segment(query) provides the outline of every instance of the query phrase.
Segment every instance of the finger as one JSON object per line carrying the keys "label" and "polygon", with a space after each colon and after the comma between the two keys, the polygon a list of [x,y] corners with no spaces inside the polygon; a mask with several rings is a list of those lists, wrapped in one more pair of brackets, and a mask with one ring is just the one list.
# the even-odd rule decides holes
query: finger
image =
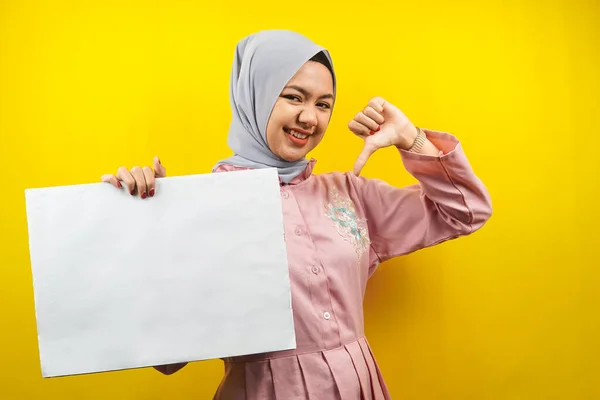
{"label": "finger", "polygon": [[379,97],[374,97],[369,101],[368,106],[372,107],[373,109],[379,113],[383,113],[386,103],[386,102],[383,98]]}
{"label": "finger", "polygon": [[359,136],[366,137],[370,136],[370,129],[355,120],[351,120],[348,124],[348,128],[354,133]]}
{"label": "finger", "polygon": [[147,192],[149,197],[153,197],[155,193],[155,181],[154,172],[150,167],[146,166],[142,168],[143,173],[147,187]]}
{"label": "finger", "polygon": [[370,118],[362,112],[360,112],[355,116],[354,120],[361,124],[365,126],[371,131],[375,131],[379,128],[379,124],[372,119]]}
{"label": "finger", "polygon": [[166,169],[162,164],[159,158],[160,157],[155,157],[153,161],[153,165],[155,173],[155,177],[160,178],[166,177]]}
{"label": "finger", "polygon": [[101,177],[102,182],[104,182],[109,183],[118,188],[122,188],[122,186],[120,182],[115,175],[111,174],[106,174]]}
{"label": "finger", "polygon": [[357,177],[360,173],[371,155],[378,149],[372,145],[366,144],[365,145],[357,159],[354,166],[354,173]]}
{"label": "finger", "polygon": [[144,199],[148,196],[147,190],[147,186],[143,171],[142,170],[139,166],[134,166],[130,171],[132,176],[134,177],[137,188],[138,194],[142,197],[140,198]]}
{"label": "finger", "polygon": [[383,124],[385,121],[384,117],[372,107],[371,106],[367,106],[363,112],[366,116],[370,118],[379,125]]}
{"label": "finger", "polygon": [[118,169],[116,177],[124,184],[130,194],[134,195],[136,187],[135,179],[133,177],[127,168],[122,166]]}

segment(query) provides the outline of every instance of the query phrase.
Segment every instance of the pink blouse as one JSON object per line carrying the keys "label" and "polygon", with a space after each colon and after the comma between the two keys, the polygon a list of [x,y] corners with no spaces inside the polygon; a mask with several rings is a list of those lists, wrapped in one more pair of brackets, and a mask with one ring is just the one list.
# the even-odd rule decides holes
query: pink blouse
{"label": "pink blouse", "polygon": [[[447,133],[425,130],[427,137],[443,152],[438,157],[399,151],[405,167],[421,184],[402,188],[393,187],[380,180],[357,177],[350,173],[311,174],[315,161],[311,161],[304,172],[290,183],[281,185],[285,235],[287,246],[297,348],[292,350],[225,359],[225,375],[215,395],[218,400],[301,399],[330,400],[390,399],[390,394],[364,334],[363,299],[368,280],[379,264],[389,259],[472,233],[483,226],[491,215],[491,203],[488,191],[473,171],[458,140]],[[214,172],[231,171],[241,168],[225,165],[217,168]]]}

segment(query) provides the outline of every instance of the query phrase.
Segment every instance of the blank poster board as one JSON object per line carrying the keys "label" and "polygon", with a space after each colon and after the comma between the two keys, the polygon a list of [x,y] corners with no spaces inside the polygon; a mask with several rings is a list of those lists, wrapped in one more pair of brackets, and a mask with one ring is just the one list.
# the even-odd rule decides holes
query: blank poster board
{"label": "blank poster board", "polygon": [[143,200],[105,183],[29,189],[25,191],[40,359],[43,377],[83,374],[290,349],[296,347],[279,183],[275,168],[162,178],[157,180],[156,196]]}

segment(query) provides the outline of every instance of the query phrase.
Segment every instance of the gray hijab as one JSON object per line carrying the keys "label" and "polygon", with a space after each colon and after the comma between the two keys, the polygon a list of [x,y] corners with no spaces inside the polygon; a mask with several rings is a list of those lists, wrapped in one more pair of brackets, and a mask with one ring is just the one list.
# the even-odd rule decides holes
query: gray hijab
{"label": "gray hijab", "polygon": [[266,30],[247,36],[238,43],[236,48],[231,76],[230,97],[232,119],[228,134],[228,144],[234,155],[217,163],[215,167],[221,164],[230,164],[243,167],[256,168],[265,168],[276,167],[282,181],[288,183],[305,170],[308,160],[304,159],[294,162],[289,162],[278,157],[269,149],[266,139],[266,128],[273,107],[285,85],[308,60],[319,52],[323,52],[326,56],[333,76],[334,88],[334,97],[336,84],[332,61],[328,51],[298,33],[285,30]]}

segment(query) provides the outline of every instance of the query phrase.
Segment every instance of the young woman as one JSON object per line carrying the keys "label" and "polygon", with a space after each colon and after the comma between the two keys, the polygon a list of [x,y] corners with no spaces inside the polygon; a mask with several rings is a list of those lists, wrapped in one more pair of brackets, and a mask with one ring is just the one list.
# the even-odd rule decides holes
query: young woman
{"label": "young woman", "polygon": [[[225,359],[225,375],[214,399],[389,399],[390,395],[364,334],[363,297],[368,279],[381,262],[452,239],[470,234],[483,226],[491,214],[491,202],[486,188],[473,172],[458,140],[450,134],[417,128],[398,108],[376,96],[348,124],[349,130],[364,139],[365,144],[352,173],[337,172],[317,175],[312,173],[315,162],[304,157],[320,143],[327,129],[336,97],[336,78],[329,53],[303,36],[289,31],[263,31],[245,38],[237,45],[231,79],[231,103],[233,118],[229,131],[228,143],[235,155],[216,164],[213,173],[252,168],[276,167],[279,172],[297,344],[297,349]],[[360,171],[372,152],[388,146],[397,147],[399,154],[398,160],[420,183],[404,188],[393,187],[382,181],[360,177]],[[164,166],[155,157],[153,167],[120,168],[116,175],[104,175],[102,180],[146,199],[155,196],[155,178],[167,176]],[[165,374],[173,373],[186,364],[155,367]]]}

